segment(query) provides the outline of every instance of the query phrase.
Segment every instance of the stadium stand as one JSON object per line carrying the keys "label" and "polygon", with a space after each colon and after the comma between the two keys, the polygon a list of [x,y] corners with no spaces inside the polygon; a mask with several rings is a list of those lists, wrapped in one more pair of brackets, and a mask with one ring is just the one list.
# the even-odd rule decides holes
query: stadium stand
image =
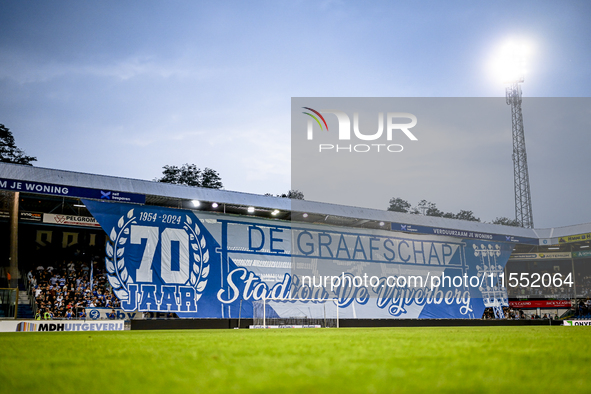
{"label": "stadium stand", "polygon": [[[40,265],[34,270],[29,271],[26,278],[28,282],[29,294],[35,301],[34,305],[35,315],[44,318],[48,312],[56,319],[74,318],[80,316],[80,311],[88,307],[100,307],[115,308],[119,307],[119,301],[112,293],[111,288],[105,276],[104,270],[97,264],[92,264],[92,277],[89,266],[84,263],[71,261],[69,262],[64,261],[46,266]],[[71,317],[67,315],[71,312]]]}
{"label": "stadium stand", "polygon": [[[105,245],[108,237],[82,202],[81,198],[96,200],[115,195],[136,207],[195,210],[194,201],[200,201],[199,213],[209,217],[282,221],[296,225],[329,226],[345,230],[390,232],[393,237],[422,237],[427,240],[433,237],[446,236],[462,240],[465,234],[471,234],[467,239],[511,243],[512,251],[506,266],[507,273],[538,273],[542,276],[566,278],[571,271],[574,287],[556,286],[529,286],[507,287],[508,293],[502,300],[525,302],[545,301],[549,306],[502,308],[506,319],[530,319],[536,316],[576,316],[584,319],[591,318],[591,306],[588,301],[591,287],[591,223],[549,229],[529,229],[402,213],[324,203],[185,186],[0,163],[4,181],[0,185],[3,193],[11,195],[11,184],[24,184],[18,200],[20,215],[18,222],[20,284],[26,287],[26,297],[19,297],[19,316],[34,314],[43,317],[46,313],[56,318],[67,318],[68,310],[76,318],[85,307],[118,307],[118,302],[109,285],[103,263]],[[8,199],[0,201],[0,221],[6,225],[10,216]],[[4,250],[9,251],[9,225],[0,227],[0,241]],[[567,314],[570,305],[550,306],[549,301],[576,301],[576,306]],[[0,287],[7,287],[6,274],[8,266],[0,268]],[[90,255],[94,258],[92,292],[90,281]],[[480,317],[487,320],[493,317],[489,308]],[[255,212],[246,211],[246,207],[256,207]]]}

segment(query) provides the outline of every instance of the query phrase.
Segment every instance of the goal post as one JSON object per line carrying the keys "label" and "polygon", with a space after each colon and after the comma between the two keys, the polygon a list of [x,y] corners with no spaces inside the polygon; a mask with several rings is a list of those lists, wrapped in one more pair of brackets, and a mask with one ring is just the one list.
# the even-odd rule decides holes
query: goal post
{"label": "goal post", "polygon": [[339,328],[340,324],[339,319],[339,309],[337,304],[337,300],[331,299],[272,298],[264,298],[257,301],[253,301],[253,326],[250,328],[313,328],[328,327]]}

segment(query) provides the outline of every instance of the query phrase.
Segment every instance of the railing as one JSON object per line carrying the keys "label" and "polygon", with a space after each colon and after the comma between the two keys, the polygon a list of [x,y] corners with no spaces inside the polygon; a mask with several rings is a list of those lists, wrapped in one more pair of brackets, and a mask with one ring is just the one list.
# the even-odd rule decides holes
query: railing
{"label": "railing", "polygon": [[18,288],[0,288],[0,310],[3,316],[0,315],[0,318],[16,319],[18,310]]}
{"label": "railing", "polygon": [[21,270],[21,279],[22,277],[25,284],[25,287],[27,294],[29,298],[29,304],[32,310],[34,316],[36,315],[37,311],[37,306],[36,299],[33,292],[34,290],[30,283],[28,278],[27,273],[23,273]]}

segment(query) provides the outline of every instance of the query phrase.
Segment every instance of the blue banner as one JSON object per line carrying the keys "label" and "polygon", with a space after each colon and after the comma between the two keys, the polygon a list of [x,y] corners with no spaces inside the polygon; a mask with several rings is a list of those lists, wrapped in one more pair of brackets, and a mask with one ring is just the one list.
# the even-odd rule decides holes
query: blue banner
{"label": "blue banner", "polygon": [[539,245],[539,239],[535,238],[521,237],[499,234],[495,234],[464,230],[415,225],[391,222],[391,229],[394,231],[401,231],[411,233],[417,233],[435,235],[451,236],[455,237],[482,240],[503,242],[520,243],[535,245]]}
{"label": "blue banner", "polygon": [[[339,308],[340,318],[480,318],[485,307],[507,305],[507,293],[498,280],[512,251],[510,243],[431,235],[429,237],[382,230],[358,229],[287,222],[165,208],[84,200],[85,204],[109,237],[105,252],[105,265],[110,283],[124,311],[174,312],[182,317],[219,318],[254,317],[256,302],[263,299],[274,300],[265,311],[268,317],[286,317],[298,308],[312,309],[319,300],[328,300]],[[318,313],[327,313],[324,306],[316,308]]]}
{"label": "blue banner", "polygon": [[6,179],[0,177],[0,189],[13,191],[72,197],[97,199],[98,200],[121,202],[145,204],[145,195],[139,194],[100,189],[96,189],[44,183]]}

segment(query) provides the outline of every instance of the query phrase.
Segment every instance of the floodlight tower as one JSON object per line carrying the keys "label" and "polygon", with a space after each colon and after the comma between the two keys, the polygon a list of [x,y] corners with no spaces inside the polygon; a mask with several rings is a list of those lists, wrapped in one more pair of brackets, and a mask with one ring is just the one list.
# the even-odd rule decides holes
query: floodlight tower
{"label": "floodlight tower", "polygon": [[512,120],[513,151],[514,177],[515,209],[516,219],[522,227],[529,228],[533,228],[533,219],[530,188],[525,140],[521,105],[522,99],[522,94],[520,84],[524,82],[523,71],[520,66],[519,72],[513,76],[516,76],[508,81],[509,85],[506,89],[506,103],[511,106]]}

